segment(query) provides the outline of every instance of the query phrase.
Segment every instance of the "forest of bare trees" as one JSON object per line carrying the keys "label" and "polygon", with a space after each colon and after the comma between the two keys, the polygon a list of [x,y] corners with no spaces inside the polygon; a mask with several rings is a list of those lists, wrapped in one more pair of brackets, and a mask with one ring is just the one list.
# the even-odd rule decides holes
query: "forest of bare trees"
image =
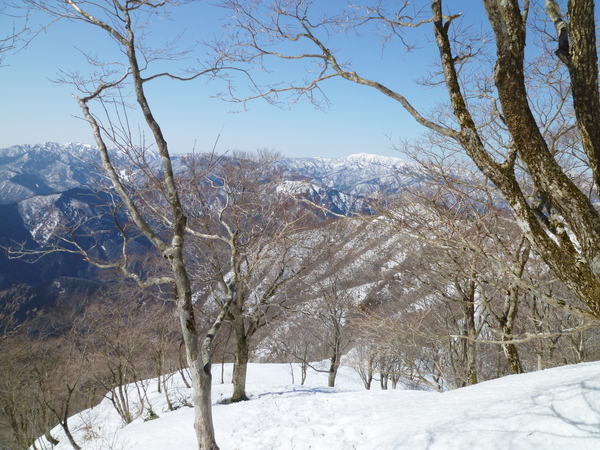
{"label": "forest of bare trees", "polygon": [[[302,384],[308,369],[329,373],[329,386],[334,386],[340,363],[355,368],[368,390],[375,382],[383,389],[402,387],[443,391],[510,374],[598,359],[600,350],[597,330],[577,316],[547,305],[536,294],[569,296],[567,289],[550,273],[538,256],[526,248],[519,229],[506,209],[484,203],[495,198],[488,191],[464,195],[464,185],[441,191],[422,186],[401,196],[398,204],[387,202],[385,215],[323,219],[302,206],[298,211],[313,218],[289,235],[288,245],[265,248],[264,260],[243,259],[238,275],[240,289],[247,291],[243,321],[231,314],[224,321],[213,348],[213,364],[255,361],[285,363],[300,367],[304,378],[293,380]],[[63,294],[53,308],[15,317],[29,293],[25,286],[4,292],[2,348],[3,360],[0,394],[4,442],[23,449],[41,435],[54,440],[49,431],[58,423],[69,437],[69,416],[108,398],[124,425],[139,417],[150,419],[157,413],[145,395],[152,382],[162,392],[170,409],[192,406],[193,399],[170,389],[174,381],[192,382],[170,290],[142,288],[122,277],[108,272],[104,282],[91,293]],[[212,327],[211,317],[225,297],[220,284],[232,284],[233,272],[222,270],[230,264],[230,246],[223,246],[223,253],[198,241],[189,264],[200,331]],[[248,264],[270,290],[282,272],[291,274],[270,298],[262,285],[253,286]],[[513,266],[519,267],[523,284],[531,285],[531,291],[517,287],[502,272]],[[236,319],[249,331],[241,358]],[[231,401],[245,382],[235,370],[232,388]],[[294,268],[299,260],[307,262],[301,272]],[[74,449],[84,444],[72,438]],[[255,254],[246,249],[248,259]]]}
{"label": "forest of bare trees", "polygon": [[[378,1],[323,14],[312,13],[316,3],[302,0],[221,2],[229,17],[222,42],[210,44],[216,52],[214,63],[179,71],[180,50],[151,47],[146,38],[160,15],[187,2],[114,0],[104,2],[25,0],[19,11],[43,13],[51,20],[83,22],[119,47],[119,63],[106,63],[110,55],[87,55],[89,75],[62,70],[59,82],[69,84],[96,143],[104,176],[93,189],[102,194],[121,241],[118,254],[98,256],[93,243],[76,240],[68,227],[84,227],[83,222],[58,228],[50,247],[36,252],[16,245],[4,249],[13,257],[30,257],[58,251],[74,252],[103,271],[95,290],[65,296],[50,310],[24,311],[30,291],[22,285],[2,292],[0,334],[0,444],[9,448],[29,448],[40,435],[52,443],[51,429],[58,424],[74,449],[82,447],[69,429],[69,416],[106,397],[124,422],[157,414],[144,396],[150,382],[158,384],[171,408],[194,407],[198,449],[218,449],[212,421],[212,367],[215,362],[234,362],[232,402],[246,400],[246,365],[252,360],[297,364],[328,373],[331,387],[343,358],[357,370],[368,390],[372,385],[449,390],[505,375],[598,359],[600,307],[600,214],[596,206],[600,181],[600,104],[594,1],[570,1],[563,15],[559,2],[483,0],[488,21],[485,33],[462,22],[458,5],[435,0],[414,7],[407,2]],[[307,199],[283,182],[275,153],[192,154],[176,169],[149,86],[161,77],[190,85],[201,77],[220,77],[231,84],[225,99],[240,102],[306,97],[318,104],[329,80],[340,79],[365,86],[392,99],[427,131],[421,139],[397,145],[419,167],[423,182],[401,191],[363,198],[373,214],[340,216]],[[383,43],[411,53],[411,32],[424,29],[440,55],[436,71],[420,81],[427,85],[445,85],[449,97],[431,112],[419,111],[407,97],[410,86],[387,86],[341,60],[327,42],[331,35],[381,32]],[[277,78],[265,85],[256,84],[252,71],[268,69],[271,58],[307,62],[312,68],[303,84]],[[179,398],[169,390],[171,377],[180,377],[193,388],[192,398]],[[127,118],[132,107],[146,126],[138,141]],[[235,91],[236,73],[251,81],[249,90]],[[17,32],[0,50],[12,48],[23,36]],[[164,71],[163,62],[173,63],[173,72]]]}

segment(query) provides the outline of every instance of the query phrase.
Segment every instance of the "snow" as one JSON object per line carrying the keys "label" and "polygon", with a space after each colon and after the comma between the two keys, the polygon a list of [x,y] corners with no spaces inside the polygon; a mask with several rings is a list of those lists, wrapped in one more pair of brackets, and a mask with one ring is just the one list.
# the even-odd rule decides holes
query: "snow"
{"label": "snow", "polygon": [[374,154],[362,153],[358,153],[343,157],[333,160],[339,163],[356,163],[360,164],[362,163],[378,165],[389,167],[402,167],[408,164],[405,160],[397,157],[388,157]]}
{"label": "snow", "polygon": [[324,186],[336,189],[344,194],[356,196],[367,196],[376,192],[399,189],[404,185],[408,186],[419,181],[422,177],[419,173],[418,167],[400,158],[388,157],[362,153],[336,159],[318,158],[283,158],[279,163],[281,167],[295,174],[300,174],[316,185]]}
{"label": "snow", "polygon": [[[341,366],[336,388],[326,388],[326,374],[310,373],[305,386],[293,384],[289,364],[251,364],[249,368],[248,389],[251,400],[235,404],[215,404],[213,412],[218,443],[223,450],[283,449],[445,449],[575,449],[580,450],[600,448],[600,362],[568,366],[520,375],[514,375],[443,393],[401,390],[364,390],[357,375],[349,368]],[[144,421],[141,417],[123,427],[107,399],[99,405],[71,419],[71,426],[80,445],[87,450],[104,448],[140,450],[196,449],[193,427],[193,409],[185,406],[171,412],[165,411],[163,395],[154,390],[156,383],[152,381],[147,394],[159,419]],[[213,401],[217,403],[231,394],[231,384],[221,384],[221,365],[215,365]],[[177,383],[171,388],[172,398],[181,401],[190,392]],[[57,427],[52,433],[62,439],[55,450],[70,449],[69,444]],[[231,376],[231,365],[224,365],[225,381]],[[294,367],[295,382],[299,380],[299,367]],[[179,383],[180,377],[176,374],[172,380]]]}

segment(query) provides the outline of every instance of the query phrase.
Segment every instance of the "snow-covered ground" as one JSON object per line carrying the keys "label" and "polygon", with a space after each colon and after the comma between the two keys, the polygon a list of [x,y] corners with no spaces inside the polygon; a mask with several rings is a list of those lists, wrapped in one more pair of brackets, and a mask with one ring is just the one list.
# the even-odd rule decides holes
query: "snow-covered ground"
{"label": "snow-covered ground", "polygon": [[[551,369],[539,372],[507,377],[444,393],[400,390],[381,391],[375,384],[373,391],[365,391],[357,375],[349,368],[341,367],[336,388],[326,388],[326,375],[311,372],[304,387],[299,385],[299,368],[295,368],[295,384],[293,384],[289,366],[274,364],[253,364],[249,367],[248,390],[251,400],[236,404],[217,404],[231,394],[231,384],[221,384],[221,366],[214,366],[214,422],[218,442],[222,450],[281,449],[379,449],[512,449],[554,449],[569,450],[600,449],[600,363],[595,362]],[[146,421],[141,417],[126,426],[122,425],[108,400],[70,420],[79,444],[85,449],[146,450],[195,450],[192,408],[184,406],[174,411],[165,411],[164,395],[156,393],[156,382],[149,385],[148,398],[159,418]],[[182,403],[189,392],[181,386],[177,375],[171,398]],[[62,440],[55,450],[71,449],[58,427],[53,433]],[[224,366],[226,382],[230,377],[231,365]]]}

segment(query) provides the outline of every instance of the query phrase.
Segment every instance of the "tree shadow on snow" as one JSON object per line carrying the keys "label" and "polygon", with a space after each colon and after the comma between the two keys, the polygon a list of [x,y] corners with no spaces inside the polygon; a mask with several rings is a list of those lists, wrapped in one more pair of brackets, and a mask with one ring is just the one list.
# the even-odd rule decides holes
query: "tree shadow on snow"
{"label": "tree shadow on snow", "polygon": [[300,388],[287,389],[282,391],[264,392],[257,395],[251,395],[250,399],[257,399],[270,396],[279,397],[290,397],[288,398],[310,396],[318,394],[332,394],[348,392],[337,388],[325,387],[298,387]]}
{"label": "tree shadow on snow", "polygon": [[600,383],[595,380],[569,383],[536,395],[519,399],[509,396],[504,400],[482,404],[478,407],[466,405],[463,411],[459,410],[448,416],[448,421],[436,422],[433,428],[426,429],[418,448],[436,449],[445,448],[467,448],[492,450],[525,449],[554,449],[577,448],[578,450],[600,448]]}

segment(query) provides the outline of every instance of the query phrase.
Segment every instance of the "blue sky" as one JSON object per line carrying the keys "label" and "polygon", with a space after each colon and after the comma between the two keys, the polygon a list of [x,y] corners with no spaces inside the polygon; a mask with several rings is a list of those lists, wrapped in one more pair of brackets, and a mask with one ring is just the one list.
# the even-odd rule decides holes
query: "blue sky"
{"label": "blue sky", "polygon": [[[217,151],[270,149],[288,156],[320,156],[333,158],[361,152],[392,156],[400,156],[392,147],[402,138],[414,137],[424,130],[394,101],[371,89],[338,79],[325,82],[322,87],[331,101],[331,107],[322,112],[306,101],[277,107],[256,99],[247,104],[248,111],[233,113],[242,107],[213,97],[223,89],[223,83],[202,80],[186,83],[163,80],[150,87],[150,100],[163,126],[172,152],[182,152],[211,150],[220,133]],[[2,95],[0,106],[0,149],[15,144],[33,144],[46,141],[94,143],[89,125],[79,118],[80,114],[76,101],[72,97],[73,87],[52,83],[60,69],[87,71],[81,51],[92,51],[109,59],[114,55],[115,45],[101,33],[82,24],[64,21],[55,24],[31,42],[27,48],[16,53],[8,53],[0,70],[0,87]],[[428,24],[414,38],[424,47],[406,56],[394,41],[384,49],[378,36],[333,36],[331,44],[353,61],[355,71],[362,75],[378,80],[404,94],[415,105],[425,111],[446,98],[444,88],[425,89],[412,82],[429,71],[437,54],[424,35],[432,30]],[[152,36],[153,41],[163,42],[178,33],[183,33],[182,44],[188,39],[209,40],[222,34],[219,18],[225,11],[210,6],[207,2],[199,2],[178,9],[170,21],[161,22]],[[272,60],[270,79],[279,81],[302,78],[303,73],[295,72],[287,62]],[[482,8],[478,0],[460,2],[464,12],[480,21]],[[10,29],[15,19],[0,16],[0,29]],[[203,59],[207,50],[198,47],[198,58]],[[183,66],[193,64],[191,60],[182,62]]]}

